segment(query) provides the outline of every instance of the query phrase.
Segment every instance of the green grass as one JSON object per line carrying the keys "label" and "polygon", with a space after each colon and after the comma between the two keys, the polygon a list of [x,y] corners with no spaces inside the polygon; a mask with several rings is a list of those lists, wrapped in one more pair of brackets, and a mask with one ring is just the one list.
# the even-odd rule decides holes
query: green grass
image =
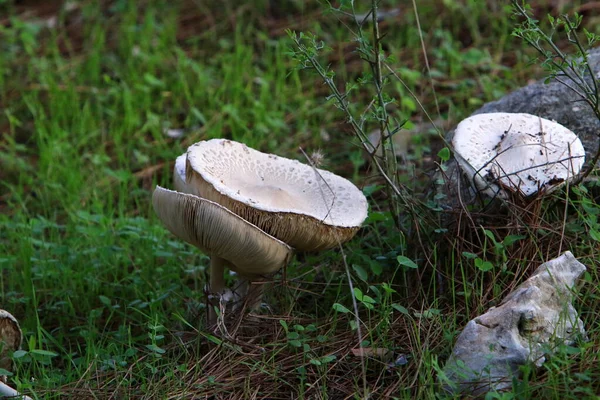
{"label": "green grass", "polygon": [[[289,51],[292,45],[284,29],[312,31],[332,49],[321,57],[337,74],[338,83],[353,81],[368,69],[355,52],[348,21],[323,12],[324,5],[291,1],[277,7],[273,2],[256,0],[242,6],[231,0],[216,7],[191,3],[114,1],[109,7],[95,1],[77,2],[75,10],[58,9],[53,29],[44,25],[49,15],[35,17],[23,7],[0,1],[0,305],[18,318],[25,333],[24,350],[15,356],[16,369],[8,381],[36,398],[202,398],[213,395],[219,398],[339,398],[368,391],[375,398],[434,398],[438,389],[436,375],[466,321],[494,304],[539,263],[548,259],[547,249],[557,236],[540,236],[534,223],[526,243],[498,248],[488,237],[485,248],[465,232],[453,242],[433,236],[422,242],[432,246],[423,252],[395,229],[384,196],[342,114],[326,98],[328,90],[310,71],[297,70]],[[173,162],[191,143],[221,136],[290,158],[304,159],[300,151],[325,150],[325,168],[352,179],[370,193],[371,214],[364,228],[344,249],[354,286],[370,298],[358,296],[364,347],[390,350],[392,359],[360,358],[349,351],[358,346],[350,292],[342,255],[337,251],[298,256],[283,274],[278,275],[267,297],[273,308],[272,316],[245,317],[234,340],[221,339],[204,326],[204,294],[208,257],[168,233],[153,214],[149,198],[156,183],[170,188]],[[402,2],[381,5],[382,9],[400,8],[400,15],[381,23],[387,53],[395,57],[394,65],[407,87],[394,80],[388,89],[400,100],[390,111],[395,118],[422,121],[426,112],[443,121],[445,130],[480,106],[542,74],[527,62],[533,53],[511,35],[510,9],[477,1],[416,2],[434,85],[426,73],[414,10]],[[575,240],[562,244],[589,266],[577,304],[592,340],[577,349],[564,349],[540,370],[527,372],[528,384],[514,387],[517,398],[581,398],[598,391],[598,334],[597,242],[588,233],[599,230],[594,196],[581,190],[571,195],[567,234]],[[402,171],[404,181],[418,189],[427,185],[422,170],[431,169],[442,140],[434,133],[413,135]],[[563,220],[556,206],[540,210],[539,223]],[[491,272],[480,271],[462,250],[495,265]],[[366,107],[368,85],[360,89],[352,100],[359,110]],[[402,254],[417,263],[417,269],[397,265]],[[169,138],[165,129],[184,129],[181,138]],[[493,229],[497,241],[514,232]],[[542,2],[536,5],[540,15],[553,10]],[[407,90],[415,92],[426,110],[420,109]],[[402,355],[406,361],[390,368],[387,364]]]}

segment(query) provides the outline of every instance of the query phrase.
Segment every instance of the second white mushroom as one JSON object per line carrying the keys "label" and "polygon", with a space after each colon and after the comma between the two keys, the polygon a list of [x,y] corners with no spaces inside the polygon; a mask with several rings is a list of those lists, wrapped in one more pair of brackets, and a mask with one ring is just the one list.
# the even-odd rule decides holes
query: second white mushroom
{"label": "second white mushroom", "polygon": [[531,196],[541,191],[550,191],[577,175],[585,162],[585,152],[581,142],[575,133],[555,122],[533,115],[521,113],[489,113],[475,115],[463,120],[456,128],[452,142],[456,158],[461,168],[470,179],[478,190],[492,197],[498,195],[505,198],[508,192],[518,193],[524,196]]}

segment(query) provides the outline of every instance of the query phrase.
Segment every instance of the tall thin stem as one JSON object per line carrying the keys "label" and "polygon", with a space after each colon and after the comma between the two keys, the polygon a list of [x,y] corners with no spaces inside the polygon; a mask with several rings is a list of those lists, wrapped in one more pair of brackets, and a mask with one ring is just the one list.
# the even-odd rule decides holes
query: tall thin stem
{"label": "tall thin stem", "polygon": [[[392,138],[389,134],[388,123],[388,116],[386,108],[386,102],[384,98],[383,91],[384,80],[382,75],[381,44],[381,39],[378,21],[378,0],[372,0],[371,11],[372,15],[373,35],[373,59],[370,64],[373,71],[377,100],[379,107],[376,113],[379,125],[380,137],[380,144],[382,148],[382,154],[383,168],[389,176],[395,178],[393,183],[397,184],[397,161]],[[397,227],[401,230],[401,224],[399,218],[399,211],[397,206],[397,202],[391,189],[388,184],[386,190],[388,195],[390,208]],[[391,154],[388,153],[388,149],[391,149]]]}

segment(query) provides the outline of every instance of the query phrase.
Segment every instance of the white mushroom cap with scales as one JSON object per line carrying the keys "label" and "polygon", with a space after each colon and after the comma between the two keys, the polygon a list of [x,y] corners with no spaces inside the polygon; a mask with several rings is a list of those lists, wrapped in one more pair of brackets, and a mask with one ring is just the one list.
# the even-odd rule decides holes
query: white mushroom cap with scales
{"label": "white mushroom cap with scales", "polygon": [[367,201],[361,191],[349,181],[330,172],[312,167],[298,161],[260,152],[237,142],[221,139],[214,139],[197,143],[188,148],[187,157],[186,182],[197,190],[200,196],[220,204],[271,235],[299,250],[310,251],[332,248],[350,239],[356,232],[367,215]]}
{"label": "white mushroom cap with scales", "polygon": [[457,161],[463,170],[473,181],[477,189],[492,197],[498,195],[505,197],[508,190],[528,197],[541,190],[548,192],[575,176],[580,172],[585,160],[585,152],[582,144],[576,134],[556,122],[532,115],[521,113],[489,113],[475,115],[463,120],[456,128],[452,142]]}

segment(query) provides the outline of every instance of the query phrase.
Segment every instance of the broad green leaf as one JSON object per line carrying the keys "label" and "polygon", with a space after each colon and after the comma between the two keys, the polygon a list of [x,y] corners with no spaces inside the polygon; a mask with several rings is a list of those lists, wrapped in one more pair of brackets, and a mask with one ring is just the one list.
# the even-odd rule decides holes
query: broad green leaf
{"label": "broad green leaf", "polygon": [[486,272],[492,270],[494,267],[492,263],[488,261],[483,261],[482,259],[478,258],[475,261],[475,266],[480,270],[484,272]]}
{"label": "broad green leaf", "polygon": [[111,306],[111,300],[107,297],[103,295],[99,295],[99,298],[102,303],[107,306]]}
{"label": "broad green leaf", "polygon": [[338,303],[334,303],[332,307],[335,311],[343,313],[350,313],[350,310],[344,306]]}
{"label": "broad green leaf", "polygon": [[354,288],[353,291],[355,297],[358,301],[362,301],[363,299],[363,295],[362,290],[358,288]]}
{"label": "broad green leaf", "polygon": [[13,359],[16,359],[21,358],[27,355],[28,353],[27,351],[23,350],[17,350],[12,354]]}
{"label": "broad green leaf", "polygon": [[334,355],[330,355],[326,356],[320,358],[322,359],[320,359],[322,363],[328,363],[332,362],[336,360],[336,356]]}
{"label": "broad green leaf", "polygon": [[524,235],[509,235],[504,238],[503,243],[506,247],[510,246],[516,242],[520,240],[524,239],[527,237]]}
{"label": "broad green leaf", "polygon": [[[54,357],[58,356],[58,354],[54,352],[46,350],[38,349],[33,349],[35,350],[30,350],[30,354],[34,354],[49,357]],[[13,352],[13,356],[14,358],[14,354]]]}
{"label": "broad green leaf", "polygon": [[284,320],[279,320],[280,325],[283,327],[286,332],[289,330],[287,322]]}
{"label": "broad green leaf", "polygon": [[371,297],[367,295],[363,295],[363,297],[361,301],[364,303],[375,304],[376,304],[376,300]]}
{"label": "broad green leaf", "polygon": [[157,354],[163,354],[167,351],[154,344],[148,344],[147,346],[146,344],[146,348],[153,352]]}
{"label": "broad green leaf", "polygon": [[449,160],[450,158],[450,151],[448,147],[443,147],[437,154],[439,158],[440,158],[442,162],[445,162]]}
{"label": "broad green leaf", "polygon": [[407,257],[403,256],[399,255],[401,256],[397,256],[397,260],[400,265],[413,269],[417,269],[418,267],[418,265],[412,261],[412,260]]}
{"label": "broad green leaf", "polygon": [[408,310],[404,307],[396,303],[393,303],[391,307],[398,311],[402,313],[403,314],[408,315],[406,316],[410,315]]}
{"label": "broad green leaf", "polygon": [[299,333],[297,332],[290,332],[287,334],[287,338],[293,340],[299,339],[300,337]]}
{"label": "broad green leaf", "polygon": [[368,275],[364,268],[361,266],[357,264],[353,264],[352,267],[354,271],[360,279],[366,282],[367,282]]}

